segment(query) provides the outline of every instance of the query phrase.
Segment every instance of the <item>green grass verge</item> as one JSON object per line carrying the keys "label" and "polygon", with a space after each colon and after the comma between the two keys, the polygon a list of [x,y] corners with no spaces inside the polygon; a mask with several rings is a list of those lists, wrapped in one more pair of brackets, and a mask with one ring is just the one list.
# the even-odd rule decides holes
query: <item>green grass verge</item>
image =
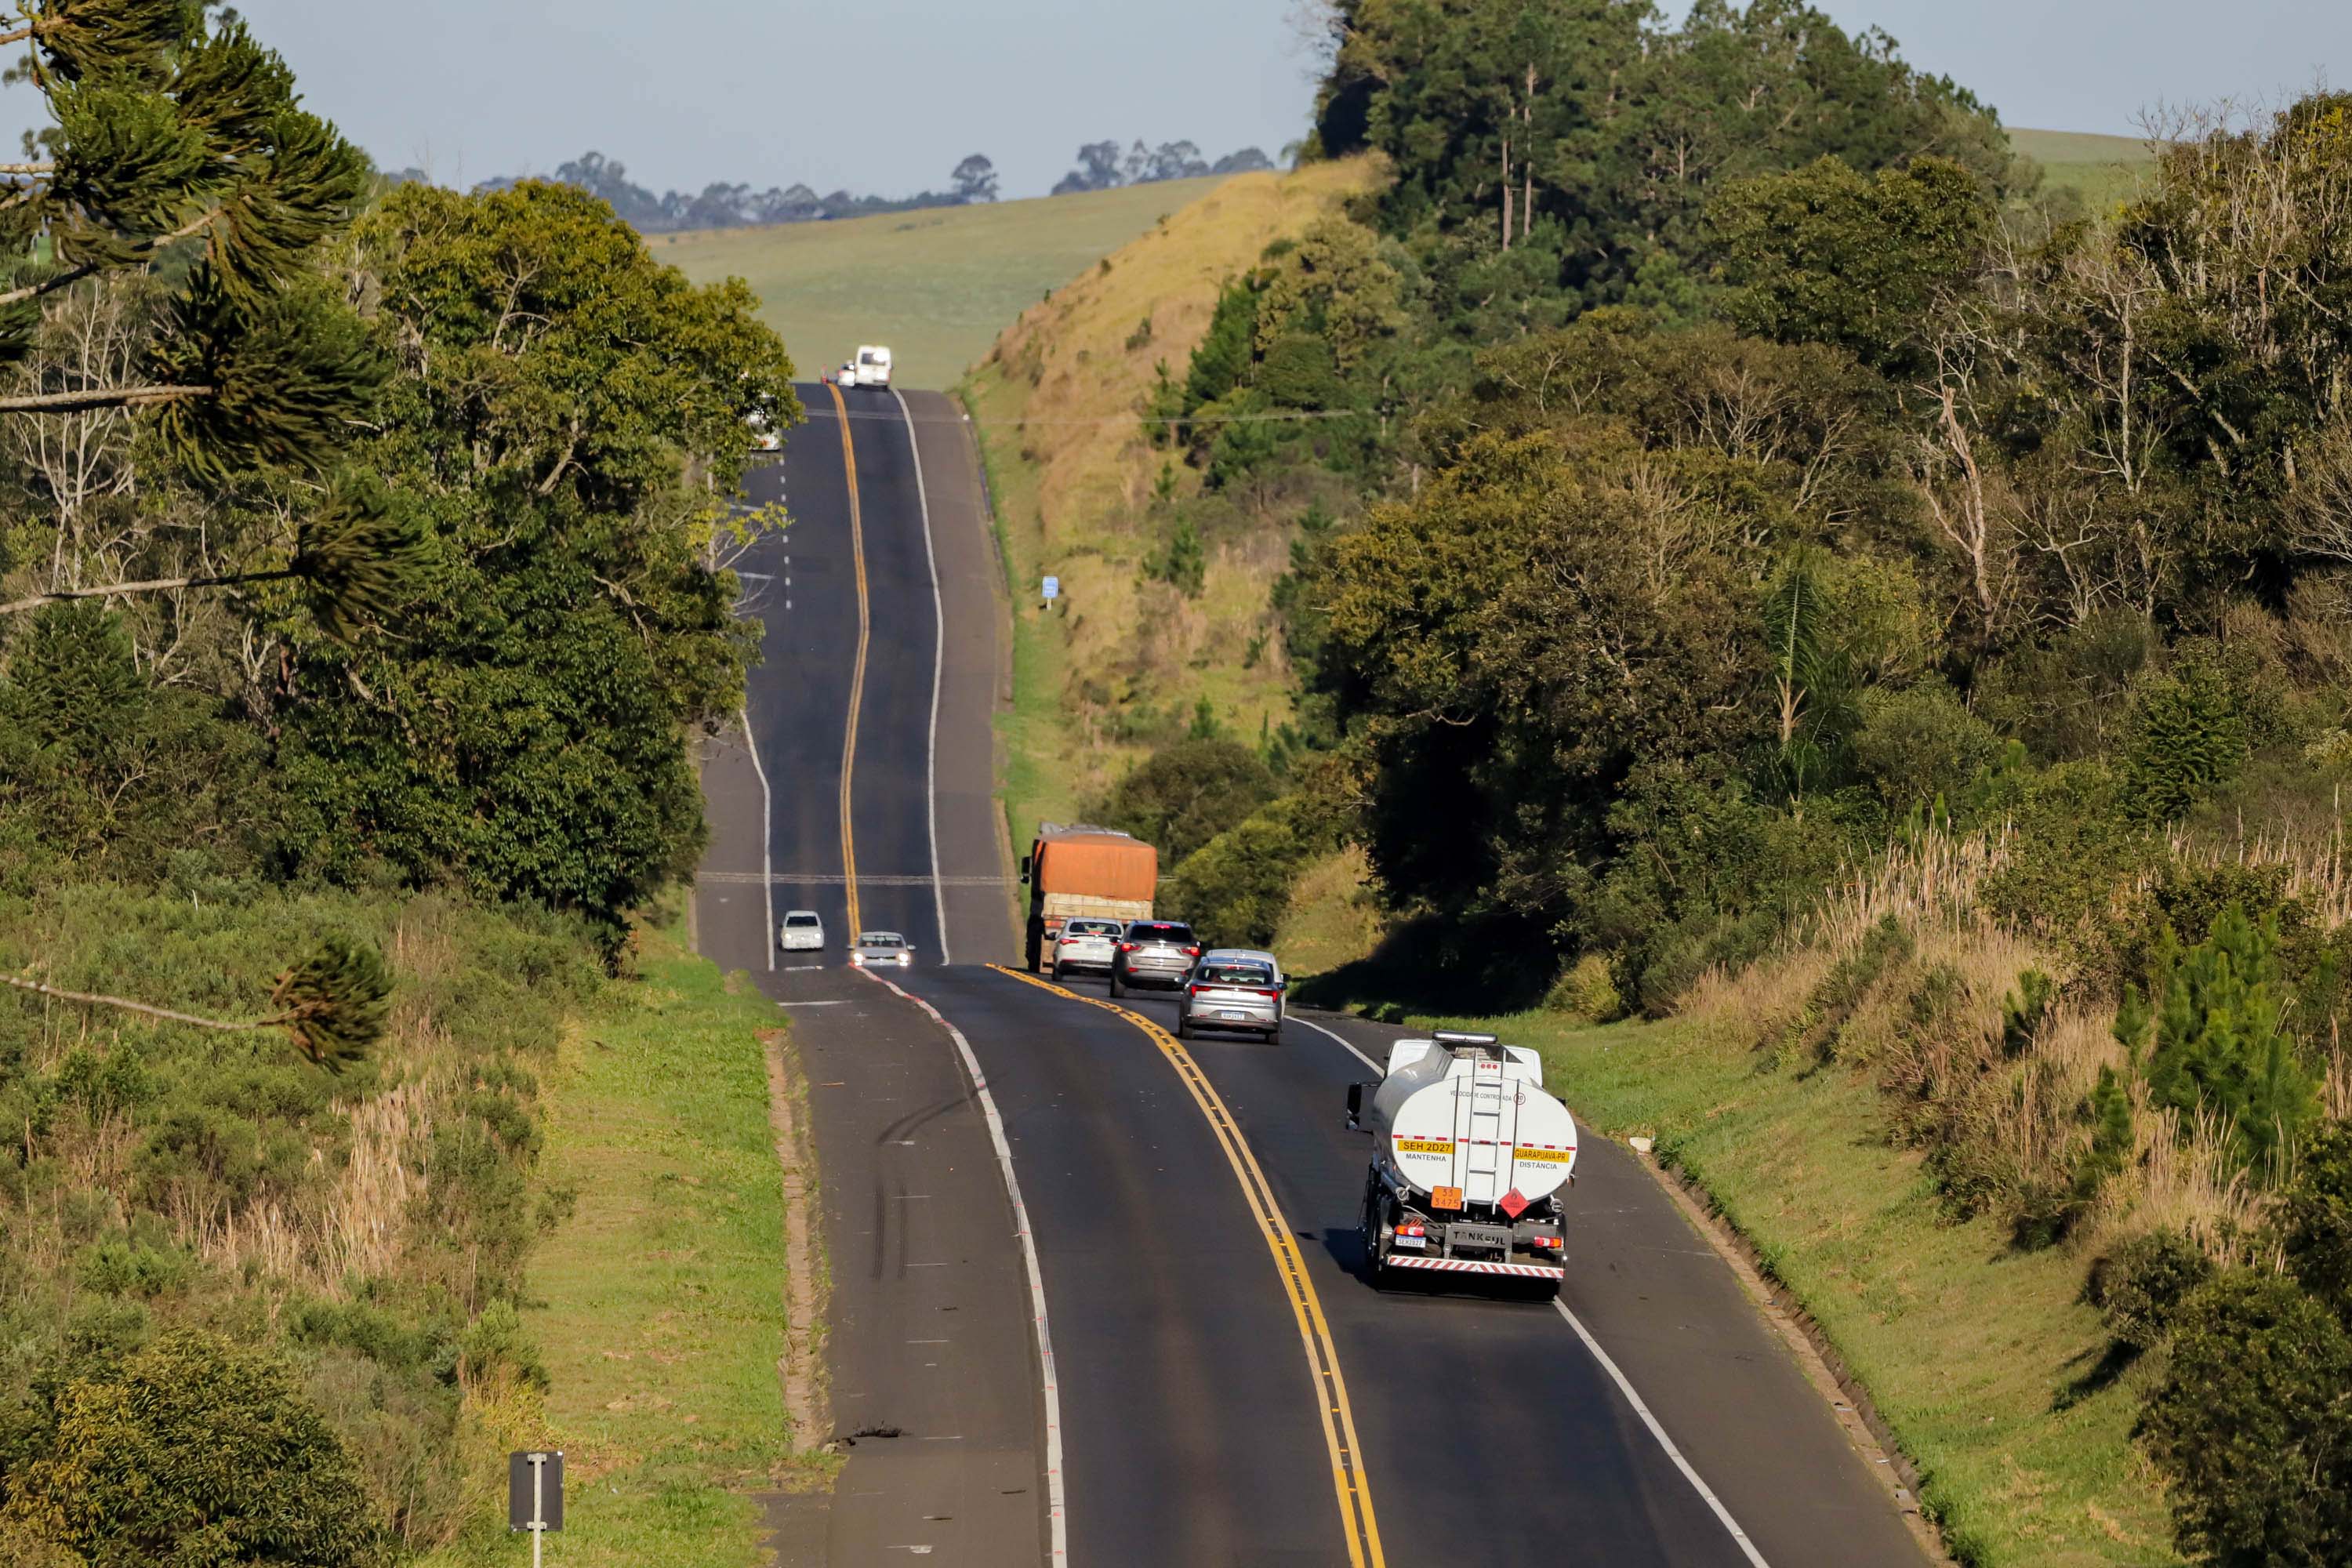
{"label": "green grass verge", "polygon": [[[760,1507],[751,1495],[816,1473],[819,1462],[798,1458],[783,1416],[777,1366],[784,1352],[784,1217],[760,1032],[780,1026],[773,1005],[663,934],[649,935],[638,983],[616,987],[567,1035],[549,1084],[545,1180],[577,1195],[575,1211],[541,1246],[529,1270],[526,1322],[551,1377],[538,1437],[567,1452],[566,1529],[549,1554],[568,1568],[707,1568],[760,1562]],[[486,1521],[457,1546],[426,1561],[442,1568],[515,1562],[519,1547]]]}
{"label": "green grass verge", "polygon": [[1552,1014],[1443,1022],[1493,1031],[1543,1053],[1549,1083],[1590,1128],[1613,1135],[1646,1134],[1698,1182],[1816,1320],[1922,1472],[1922,1496],[1962,1561],[1992,1568],[2177,1565],[2162,1500],[2129,1439],[2145,1373],[2092,1389],[2084,1381],[2107,1343],[2096,1313],[2081,1300],[2084,1259],[2063,1249],[2021,1253],[1993,1222],[1949,1223],[1920,1156],[1890,1145],[1875,1084],[1845,1066],[1776,1065],[1720,1032],[1685,1022],[1583,1027]]}
{"label": "green grass verge", "polygon": [[897,380],[909,387],[949,389],[1022,310],[1220,182],[1213,178],[1163,183],[1107,192],[820,222],[653,237],[652,254],[699,282],[741,276],[762,300],[764,319],[781,333],[804,376],[840,363],[861,342],[890,344]]}
{"label": "green grass verge", "polygon": [[1013,701],[995,714],[1000,764],[997,792],[1016,855],[1025,854],[1040,820],[1074,820],[1078,802],[1066,775],[1048,763],[1060,749],[1056,738],[1067,721],[1056,695],[1064,689],[1064,639],[1051,633],[1038,602],[1035,565],[1007,521],[1021,507],[1033,516],[1039,502],[1034,468],[1003,449],[985,421],[986,401],[975,389],[997,385],[1003,378],[992,370],[965,383],[960,396],[973,417],[972,431],[989,480],[999,556],[1005,568],[1011,616]]}

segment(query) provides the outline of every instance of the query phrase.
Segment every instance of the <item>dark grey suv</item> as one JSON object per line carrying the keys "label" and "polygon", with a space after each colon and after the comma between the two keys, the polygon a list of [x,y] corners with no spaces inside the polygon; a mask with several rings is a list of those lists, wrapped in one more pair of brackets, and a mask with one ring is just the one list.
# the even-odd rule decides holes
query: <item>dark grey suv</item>
{"label": "dark grey suv", "polygon": [[1181,985],[1202,950],[1189,926],[1176,921],[1130,921],[1117,948],[1109,981],[1109,995],[1118,997],[1126,987],[1141,984],[1175,989]]}

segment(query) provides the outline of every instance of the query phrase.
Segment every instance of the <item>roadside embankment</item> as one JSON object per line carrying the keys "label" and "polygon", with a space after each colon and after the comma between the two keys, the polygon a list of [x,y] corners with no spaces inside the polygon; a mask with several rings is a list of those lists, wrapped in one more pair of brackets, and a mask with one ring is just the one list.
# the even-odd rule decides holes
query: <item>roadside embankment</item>
{"label": "roadside embankment", "polygon": [[[646,932],[635,982],[613,987],[564,1033],[548,1078],[545,1174],[571,1211],[543,1241],[528,1273],[521,1329],[540,1347],[548,1389],[509,1388],[472,1405],[468,1435],[488,1458],[510,1447],[546,1444],[566,1450],[569,1489],[562,1561],[588,1568],[688,1568],[758,1562],[762,1528],[757,1493],[818,1479],[827,1462],[801,1452],[809,1440],[786,1415],[787,1382],[805,1382],[813,1329],[786,1320],[788,1300],[814,1305],[814,1284],[788,1267],[789,1212],[772,1112],[770,1041],[781,1047],[773,1005],[661,932]],[[447,1566],[508,1560],[501,1492],[458,1546],[431,1561]]]}

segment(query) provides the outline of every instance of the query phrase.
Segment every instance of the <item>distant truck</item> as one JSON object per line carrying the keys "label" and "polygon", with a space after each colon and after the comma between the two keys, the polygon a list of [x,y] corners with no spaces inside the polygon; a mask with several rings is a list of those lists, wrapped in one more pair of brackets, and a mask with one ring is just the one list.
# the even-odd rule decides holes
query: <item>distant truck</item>
{"label": "distant truck", "polygon": [[855,357],[856,377],[854,384],[864,386],[887,387],[890,384],[892,365],[891,350],[885,345],[860,345]]}
{"label": "distant truck", "polygon": [[1081,824],[1066,825],[1041,822],[1030,853],[1021,860],[1021,879],[1029,889],[1025,942],[1026,963],[1033,973],[1040,971],[1065,921],[1076,917],[1107,918],[1123,922],[1151,920],[1158,876],[1156,849],[1126,832]]}
{"label": "distant truck", "polygon": [[1571,1181],[1579,1136],[1570,1112],[1543,1089],[1540,1059],[1532,1049],[1501,1045],[1493,1035],[1437,1031],[1430,1037],[1394,1041],[1382,1079],[1349,1086],[1347,1126],[1371,1133],[1376,1141],[1360,1219],[1369,1275],[1377,1284],[1399,1269],[1518,1278],[1555,1291],[1565,1272],[1562,1214],[1557,1191]]}

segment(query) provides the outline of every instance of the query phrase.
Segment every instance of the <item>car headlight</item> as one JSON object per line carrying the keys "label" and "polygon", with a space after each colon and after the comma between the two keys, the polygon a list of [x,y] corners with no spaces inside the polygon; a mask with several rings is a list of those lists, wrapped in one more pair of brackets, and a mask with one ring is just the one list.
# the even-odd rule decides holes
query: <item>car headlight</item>
{"label": "car headlight", "polygon": [[851,953],[850,962],[853,966],[863,966],[865,960],[863,953]]}
{"label": "car headlight", "polygon": [[898,956],[898,963],[902,966],[908,966],[911,961],[910,954],[902,953]]}

